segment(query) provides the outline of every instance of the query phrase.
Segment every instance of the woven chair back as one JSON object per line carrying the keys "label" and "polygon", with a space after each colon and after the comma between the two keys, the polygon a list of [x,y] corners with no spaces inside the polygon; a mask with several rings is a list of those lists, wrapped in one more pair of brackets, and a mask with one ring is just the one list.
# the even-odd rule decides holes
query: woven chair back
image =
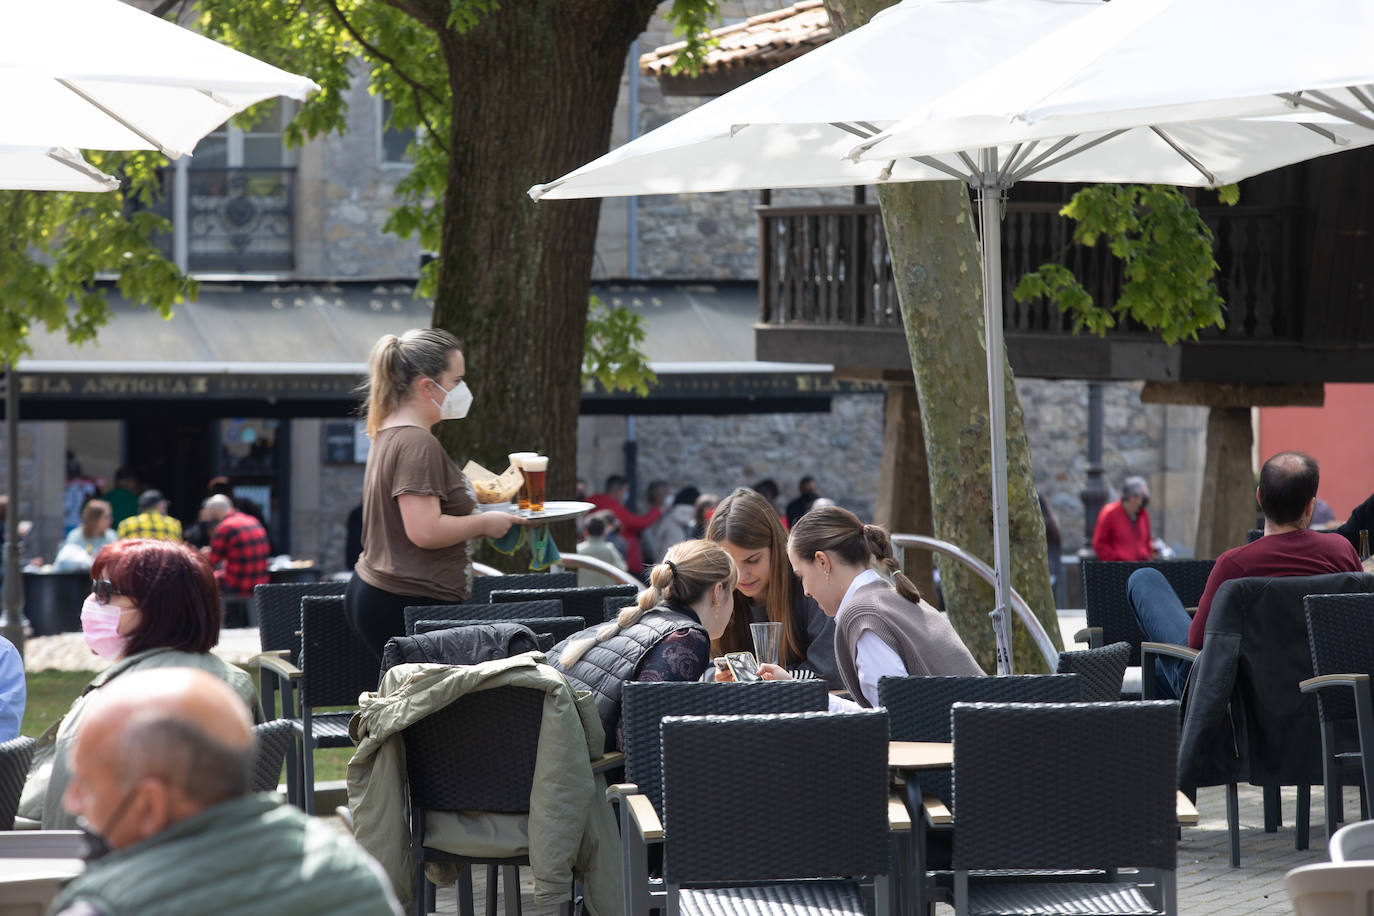
{"label": "woven chair back", "polygon": [[402,734],[406,751],[406,770],[412,806],[427,810],[523,813],[528,811],[545,694],[532,688],[505,686],[473,692],[406,728]]}
{"label": "woven chair back", "polygon": [[1126,584],[1131,573],[1146,567],[1158,569],[1172,587],[1185,607],[1193,607],[1198,604],[1213,566],[1214,560],[1185,560],[1137,562],[1085,560],[1081,563],[1082,594],[1087,626],[1101,628],[1104,646],[1123,640],[1131,646],[1130,665],[1140,665],[1139,645],[1146,638],[1140,629],[1127,599]]}
{"label": "woven chair back", "polygon": [[359,694],[377,688],[380,671],[379,661],[357,636],[346,618],[343,598],[308,596],[301,600],[302,647],[299,666],[302,672],[300,687],[301,703],[312,708],[326,706],[356,706]]}
{"label": "woven chair back", "polygon": [[275,792],[278,787],[284,761],[288,748],[295,740],[297,732],[297,722],[287,719],[274,719],[253,727],[255,742],[252,787],[254,792]]}
{"label": "woven chair back", "polygon": [[[586,628],[586,622],[581,617],[554,617],[550,618],[520,618],[502,621],[526,626],[536,635],[545,651],[569,636]],[[415,622],[414,635],[461,626],[477,625],[493,622],[489,620],[435,620],[423,619]]]}
{"label": "woven chair back", "polygon": [[496,590],[491,593],[491,602],[499,603],[526,601],[545,599],[558,599],[562,601],[564,613],[569,616],[580,616],[589,621],[601,619],[604,613],[605,598],[612,597],[626,600],[629,604],[639,591],[632,585],[609,585],[578,588],[546,589]]}
{"label": "woven chair back", "polygon": [[1133,867],[1175,869],[1178,703],[1170,701],[1065,704],[956,704],[952,710],[954,751],[954,869],[1097,869]]}
{"label": "woven chair back", "polygon": [[12,830],[25,781],[37,741],[33,737],[19,736],[11,740],[0,743],[0,830]]}
{"label": "woven chair back", "polygon": [[[889,713],[893,740],[947,742],[951,740],[950,711],[955,702],[1078,702],[1081,697],[1081,685],[1077,674],[974,676],[925,676],[885,677],[879,679],[879,700]],[[936,796],[948,805],[952,800],[950,772],[941,770],[922,773],[920,779],[923,792]]]}
{"label": "woven chair back", "polygon": [[[744,882],[820,877],[885,874],[889,867],[887,714],[879,709],[845,713],[818,712],[756,716],[667,717],[662,721],[663,816],[666,843],[664,877],[669,884]],[[748,825],[766,825],[766,837]]]}
{"label": "woven chair back", "polygon": [[481,604],[490,603],[490,594],[495,590],[530,589],[563,589],[577,587],[576,572],[538,573],[511,574],[496,576],[473,576],[471,593],[468,603]]}
{"label": "woven chair back", "polygon": [[502,603],[469,603],[407,607],[403,611],[406,635],[413,635],[416,622],[420,620],[440,621],[449,620],[505,621],[532,618],[556,618],[564,616],[563,603],[555,598],[540,600]]}
{"label": "woven chair back", "polygon": [[828,686],[818,679],[769,683],[628,682],[623,685],[621,697],[621,723],[626,759],[626,781],[635,784],[652,802],[657,810],[662,811],[660,723],[668,715],[687,716],[795,713],[827,710]]}
{"label": "woven chair back", "polygon": [[[1317,676],[1332,674],[1374,674],[1374,594],[1366,593],[1307,595],[1303,600],[1313,672]],[[1329,689],[1317,692],[1320,722],[1352,721],[1356,718],[1353,691]]]}
{"label": "woven chair back", "polygon": [[315,582],[311,583],[267,584],[255,586],[253,600],[257,617],[262,651],[289,650],[291,663],[299,665],[301,617],[301,599],[307,596],[343,596],[347,582]]}
{"label": "woven chair back", "polygon": [[602,621],[608,622],[616,618],[621,610],[627,607],[635,605],[637,595],[624,596],[616,595],[605,598],[603,602]]}
{"label": "woven chair back", "polygon": [[1085,702],[1108,702],[1120,700],[1125,671],[1130,657],[1130,644],[1121,641],[1097,648],[1060,653],[1056,669],[1057,674],[1076,674],[1080,677],[1081,700]]}

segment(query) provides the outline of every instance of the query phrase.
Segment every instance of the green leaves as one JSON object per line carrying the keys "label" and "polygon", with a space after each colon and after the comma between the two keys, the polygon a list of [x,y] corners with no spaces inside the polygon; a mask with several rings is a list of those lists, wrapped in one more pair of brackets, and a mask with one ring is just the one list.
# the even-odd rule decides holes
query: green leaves
{"label": "green leaves", "polygon": [[623,307],[612,307],[593,294],[590,298],[586,324],[582,374],[584,383],[599,382],[606,391],[631,391],[641,396],[648,395],[648,385],[658,380],[639,349],[646,335],[643,317]]}
{"label": "green leaves", "polygon": [[0,363],[12,363],[32,350],[27,335],[36,324],[51,332],[63,332],[74,344],[93,340],[110,315],[105,293],[96,280],[115,274],[121,295],[168,316],[173,305],[195,295],[195,283],[177,270],[150,240],[154,233],[170,231],[165,219],[145,210],[126,215],[126,203],[147,206],[159,195],[156,169],[167,161],[158,153],[88,153],[89,162],[103,171],[123,176],[123,188],[104,194],[70,194],[22,191],[0,192],[0,219],[5,236],[0,245],[0,276],[5,277],[5,293],[0,315]]}
{"label": "green leaves", "polygon": [[[1113,255],[1123,262],[1123,286],[1119,298],[1107,309],[1097,304],[1068,269],[1058,264],[1046,264],[1021,279],[1013,293],[1019,302],[1044,297],[1074,319],[1074,331],[1087,330],[1101,336],[1120,321],[1128,318],[1158,332],[1166,343],[1197,339],[1197,331],[1210,326],[1224,327],[1224,304],[1213,281],[1217,266],[1213,253],[1213,236],[1196,209],[1177,188],[1160,185],[1097,185],[1080,190],[1060,212],[1075,221],[1073,242],[1091,247],[1103,239]],[[1238,188],[1232,185],[1217,190],[1222,201],[1233,205],[1238,199]]]}
{"label": "green leaves", "polygon": [[684,73],[694,76],[699,73],[710,49],[718,44],[718,40],[710,35],[711,21],[718,24],[722,21],[717,0],[673,0],[668,18],[673,22],[673,34],[685,39],[686,47],[677,55],[671,71],[674,75]]}

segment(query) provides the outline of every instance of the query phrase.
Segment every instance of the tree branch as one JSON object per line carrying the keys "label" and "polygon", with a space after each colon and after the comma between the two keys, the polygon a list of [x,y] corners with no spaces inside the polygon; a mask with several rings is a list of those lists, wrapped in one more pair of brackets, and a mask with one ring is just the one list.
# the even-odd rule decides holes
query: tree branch
{"label": "tree branch", "polygon": [[[444,102],[433,90],[409,76],[399,65],[396,60],[365,39],[347,18],[338,5],[337,0],[324,0],[328,6],[345,29],[369,54],[383,62],[391,68],[401,80],[411,87],[418,115],[429,135],[444,153],[448,154],[448,149],[425,113],[421,93],[428,95],[435,103],[442,106]],[[412,9],[395,6],[402,11],[418,19]]]}

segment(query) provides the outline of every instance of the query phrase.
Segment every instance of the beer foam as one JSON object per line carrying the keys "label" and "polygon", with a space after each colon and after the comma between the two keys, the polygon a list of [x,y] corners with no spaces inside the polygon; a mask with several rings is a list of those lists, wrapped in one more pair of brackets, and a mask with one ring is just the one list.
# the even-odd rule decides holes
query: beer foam
{"label": "beer foam", "polygon": [[521,457],[521,466],[523,470],[537,472],[546,471],[548,460],[547,456],[534,456],[530,457]]}

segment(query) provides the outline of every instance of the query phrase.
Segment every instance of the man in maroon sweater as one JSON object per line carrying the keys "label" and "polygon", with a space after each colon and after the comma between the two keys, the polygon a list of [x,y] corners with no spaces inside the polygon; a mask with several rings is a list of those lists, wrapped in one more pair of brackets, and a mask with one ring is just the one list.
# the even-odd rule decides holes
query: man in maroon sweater
{"label": "man in maroon sweater", "polygon": [[[1213,598],[1221,584],[1231,579],[1258,576],[1304,576],[1361,570],[1360,562],[1350,543],[1338,534],[1309,530],[1320,476],[1316,460],[1299,452],[1281,452],[1264,463],[1256,496],[1265,517],[1264,536],[1254,542],[1225,551],[1217,560],[1209,576],[1195,615],[1190,621],[1181,601],[1160,572],[1150,568],[1138,570],[1128,580],[1127,595],[1146,640],[1202,648],[1207,619]],[[1173,659],[1159,659],[1156,663],[1162,686],[1181,696],[1187,666]]]}

